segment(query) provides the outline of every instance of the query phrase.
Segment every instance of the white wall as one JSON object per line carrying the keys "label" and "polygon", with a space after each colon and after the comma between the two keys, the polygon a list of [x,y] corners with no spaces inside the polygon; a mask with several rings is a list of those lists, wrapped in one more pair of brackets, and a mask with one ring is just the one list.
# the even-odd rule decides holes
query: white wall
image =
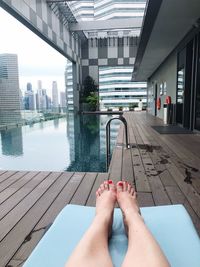
{"label": "white wall", "polygon": [[[156,98],[161,97],[161,109],[157,111],[157,115],[159,118],[163,118],[163,105],[167,96],[171,96],[172,102],[172,103],[176,103],[176,93],[177,73],[177,57],[176,53],[173,53],[159,68],[153,76],[149,79],[148,84],[148,112],[154,115],[154,109],[155,101],[154,103],[155,93],[155,85],[157,82],[158,93]],[[166,83],[166,95],[160,95],[160,86],[162,83]]]}

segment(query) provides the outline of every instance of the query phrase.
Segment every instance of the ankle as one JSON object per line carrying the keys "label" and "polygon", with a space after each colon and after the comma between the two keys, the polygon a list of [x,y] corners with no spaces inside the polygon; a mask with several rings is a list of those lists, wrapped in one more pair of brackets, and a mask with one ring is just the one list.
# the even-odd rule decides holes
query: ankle
{"label": "ankle", "polygon": [[101,223],[109,223],[111,219],[112,215],[113,214],[106,212],[108,211],[101,211],[101,212],[96,214],[95,216],[95,220],[96,220]]}
{"label": "ankle", "polygon": [[130,224],[136,220],[143,220],[143,219],[139,211],[138,209],[138,211],[133,209],[125,209],[127,210],[123,211],[123,214],[125,218],[127,223],[129,224],[130,222]]}

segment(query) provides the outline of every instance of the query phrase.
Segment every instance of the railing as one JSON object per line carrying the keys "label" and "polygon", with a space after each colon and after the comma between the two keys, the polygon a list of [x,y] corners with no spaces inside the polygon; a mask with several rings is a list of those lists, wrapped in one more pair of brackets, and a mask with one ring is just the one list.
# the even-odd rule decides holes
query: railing
{"label": "railing", "polygon": [[113,120],[118,120],[122,121],[123,125],[124,124],[125,129],[125,133],[126,149],[130,148],[129,147],[128,140],[128,136],[127,123],[126,119],[121,115],[122,116],[112,118],[107,122],[106,127],[106,168],[108,172],[110,161],[111,154],[110,150],[111,152],[110,145],[110,125]]}

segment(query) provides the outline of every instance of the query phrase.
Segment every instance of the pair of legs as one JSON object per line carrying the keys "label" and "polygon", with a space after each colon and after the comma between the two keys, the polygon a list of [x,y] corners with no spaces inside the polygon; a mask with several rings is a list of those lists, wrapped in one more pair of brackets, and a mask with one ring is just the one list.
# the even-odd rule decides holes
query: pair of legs
{"label": "pair of legs", "polygon": [[128,183],[124,181],[122,182],[118,182],[116,187],[112,181],[105,181],[99,188],[96,193],[96,215],[91,225],[75,249],[65,266],[66,267],[85,267],[83,266],[92,267],[113,267],[108,248],[108,239],[111,232],[112,226],[114,206],[117,201],[123,213],[124,223],[128,238],[128,249],[122,265],[124,267],[168,267],[170,266],[160,247],[146,226],[140,214],[136,198],[136,193],[133,187]]}

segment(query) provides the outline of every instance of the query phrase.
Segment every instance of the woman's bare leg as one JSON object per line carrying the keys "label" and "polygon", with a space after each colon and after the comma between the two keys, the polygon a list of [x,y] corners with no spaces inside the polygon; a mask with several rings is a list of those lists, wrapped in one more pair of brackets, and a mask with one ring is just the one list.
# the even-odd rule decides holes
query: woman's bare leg
{"label": "woman's bare leg", "polygon": [[117,191],[117,200],[120,207],[122,211],[124,218],[124,222],[128,237],[128,249],[122,266],[125,267],[168,267],[170,266],[166,258],[157,242],[152,235],[145,224],[140,214],[138,205],[136,199],[136,193],[134,189],[131,185],[124,181],[122,182],[118,182],[116,187]]}
{"label": "woman's bare leg", "polygon": [[75,249],[65,266],[66,267],[81,267],[85,266],[90,267],[113,267],[112,262],[109,254],[108,247],[108,239],[112,226],[113,214],[114,208],[116,201],[116,194],[115,185],[110,181],[106,181],[100,186],[96,193],[96,214],[94,219],[90,227],[85,234]]}

